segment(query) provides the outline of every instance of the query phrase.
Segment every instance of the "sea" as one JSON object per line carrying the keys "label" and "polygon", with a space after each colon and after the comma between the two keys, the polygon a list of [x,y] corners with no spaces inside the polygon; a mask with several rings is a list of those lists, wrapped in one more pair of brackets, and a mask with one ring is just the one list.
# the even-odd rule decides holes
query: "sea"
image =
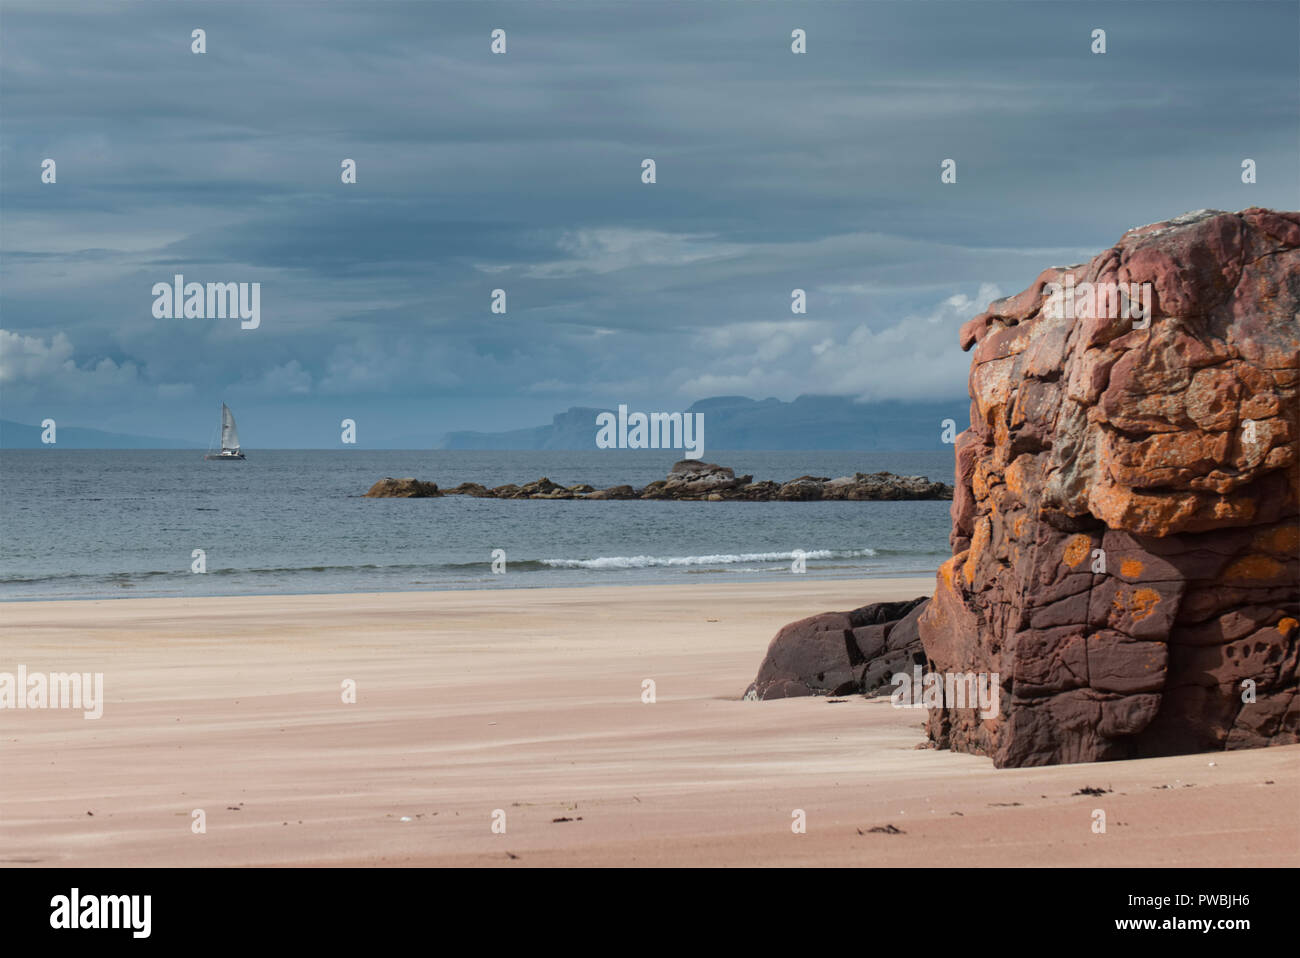
{"label": "sea", "polygon": [[[414,476],[449,488],[466,481],[492,486],[547,478],[565,485],[640,485],[665,477],[679,454],[653,450],[536,451],[248,450],[243,462],[207,462],[201,451],[69,450],[0,450],[0,600],[334,593],[776,580],[796,574],[826,580],[932,573],[948,555],[949,501],[855,502],[734,502],[495,500],[455,496],[427,499],[366,499],[364,493],[381,478]],[[953,482],[952,448],[929,452],[710,451],[707,459],[763,480],[887,471]],[[801,552],[805,572],[794,572]]]}

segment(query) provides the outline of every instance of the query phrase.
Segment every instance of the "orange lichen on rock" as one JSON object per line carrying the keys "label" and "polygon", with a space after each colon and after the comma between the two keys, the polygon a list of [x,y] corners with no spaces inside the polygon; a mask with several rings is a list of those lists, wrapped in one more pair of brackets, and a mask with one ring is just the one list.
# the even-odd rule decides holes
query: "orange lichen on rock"
{"label": "orange lichen on rock", "polygon": [[1142,588],[1126,592],[1117,593],[1112,603],[1114,608],[1118,611],[1127,613],[1135,621],[1140,621],[1150,615],[1160,600],[1160,594],[1152,588]]}
{"label": "orange lichen on rock", "polygon": [[1230,581],[1272,580],[1281,576],[1284,570],[1282,564],[1267,556],[1256,554],[1242,557],[1231,563],[1223,572],[1223,577]]}
{"label": "orange lichen on rock", "polygon": [[1300,554],[1300,524],[1287,524],[1278,526],[1270,530],[1263,530],[1254,537],[1252,543],[1255,548],[1261,551],[1291,555]]}
{"label": "orange lichen on rock", "polygon": [[1073,537],[1066,546],[1062,558],[1063,562],[1070,568],[1076,567],[1090,556],[1092,542],[1092,537],[1086,534],[1081,534]]}
{"label": "orange lichen on rock", "polygon": [[1007,488],[1018,497],[1023,497],[1025,485],[1023,472],[1025,465],[1023,459],[1018,458],[1009,465],[1005,472],[1004,477]]}
{"label": "orange lichen on rock", "polygon": [[957,555],[941,564],[937,573],[941,585],[948,593],[955,593],[955,576],[954,578],[955,566],[962,560],[962,555]]}
{"label": "orange lichen on rock", "polygon": [[974,534],[963,569],[963,575],[967,586],[973,585],[976,571],[979,565],[980,558],[989,541],[991,528],[991,524],[987,517],[981,517],[977,523]]}

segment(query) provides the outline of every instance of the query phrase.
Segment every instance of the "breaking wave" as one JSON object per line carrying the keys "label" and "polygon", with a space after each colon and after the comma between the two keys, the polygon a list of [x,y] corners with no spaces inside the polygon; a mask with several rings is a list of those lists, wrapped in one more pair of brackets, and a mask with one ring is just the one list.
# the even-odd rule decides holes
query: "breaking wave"
{"label": "breaking wave", "polygon": [[[708,566],[758,562],[788,562],[795,558],[794,550],[776,552],[679,556],[651,556],[645,555],[600,557],[588,559],[548,559],[538,560],[540,565],[550,568],[573,569],[640,569],[644,568]],[[803,556],[808,560],[845,559],[873,557],[877,554],[875,550],[869,549],[853,550],[804,550]]]}

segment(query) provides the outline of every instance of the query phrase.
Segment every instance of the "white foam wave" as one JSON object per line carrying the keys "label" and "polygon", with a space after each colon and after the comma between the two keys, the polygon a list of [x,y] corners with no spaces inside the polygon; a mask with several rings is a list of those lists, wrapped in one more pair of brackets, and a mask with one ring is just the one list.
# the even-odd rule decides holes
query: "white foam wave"
{"label": "white foam wave", "polygon": [[[681,567],[727,565],[751,562],[788,562],[795,558],[794,550],[778,552],[681,556],[615,556],[586,559],[540,559],[542,564],[553,568],[576,569],[635,569],[659,567]],[[849,550],[804,550],[803,556],[808,560],[861,558],[875,556],[876,552],[871,549]]]}

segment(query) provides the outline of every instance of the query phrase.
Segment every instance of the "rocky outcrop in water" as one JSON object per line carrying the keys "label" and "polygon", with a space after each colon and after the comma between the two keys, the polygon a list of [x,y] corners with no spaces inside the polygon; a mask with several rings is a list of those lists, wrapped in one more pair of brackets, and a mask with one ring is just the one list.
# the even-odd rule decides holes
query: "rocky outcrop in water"
{"label": "rocky outcrop in water", "polygon": [[426,482],[413,478],[393,478],[389,477],[377,482],[365,493],[364,497],[377,498],[421,498],[440,497],[444,494],[435,483]]}
{"label": "rocky outcrop in water", "polygon": [[961,346],[973,350],[970,427],[957,440],[951,559],[939,569],[937,588],[918,625],[930,667],[940,672],[986,672],[1000,675],[1000,714],[984,719],[971,708],[931,710],[927,731],[935,745],[992,756],[998,767],[1081,762],[1300,742],[1297,662],[1300,628],[1300,465],[1297,454],[1300,364],[1300,214],[1253,209],[1236,214],[1204,211],[1131,231],[1084,266],[1048,269],[1023,293],[997,302],[962,328]]}
{"label": "rocky outcrop in water", "polygon": [[692,501],[736,501],[897,500],[952,499],[953,486],[918,476],[900,476],[883,472],[834,478],[804,476],[783,484],[770,480],[754,482],[752,475],[736,476],[731,468],[694,460],[682,460],[675,464],[666,479],[654,481],[639,490],[627,484],[600,490],[584,483],[565,487],[545,477],[524,485],[509,484],[491,488],[470,481],[440,492],[437,485],[412,479],[386,479],[372,486],[366,497],[418,497],[454,495],[504,499],[579,499],[604,500],[657,499]]}

